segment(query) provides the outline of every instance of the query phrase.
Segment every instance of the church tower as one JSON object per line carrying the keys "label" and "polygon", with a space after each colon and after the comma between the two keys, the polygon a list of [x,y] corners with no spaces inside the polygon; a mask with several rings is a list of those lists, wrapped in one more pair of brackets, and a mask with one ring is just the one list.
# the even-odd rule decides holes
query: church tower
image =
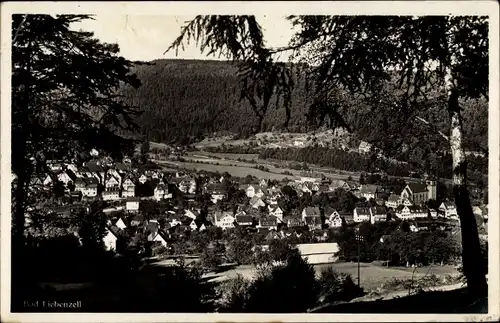
{"label": "church tower", "polygon": [[430,199],[437,200],[437,182],[434,180],[427,180],[426,182],[428,195],[427,199],[430,200]]}

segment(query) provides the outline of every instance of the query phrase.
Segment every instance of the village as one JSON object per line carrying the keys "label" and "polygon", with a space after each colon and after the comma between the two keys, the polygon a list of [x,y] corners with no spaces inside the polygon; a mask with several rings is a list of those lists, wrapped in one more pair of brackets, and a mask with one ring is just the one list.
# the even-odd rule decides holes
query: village
{"label": "village", "polygon": [[[335,179],[301,177],[297,179],[280,181],[254,177],[236,178],[227,173],[223,174],[177,170],[163,170],[158,167],[133,167],[130,158],[125,158],[120,162],[114,162],[108,158],[97,158],[79,167],[73,164],[56,162],[50,162],[51,174],[35,176],[31,185],[51,193],[57,185],[64,193],[57,206],[44,207],[48,214],[61,218],[70,218],[75,211],[88,209],[89,203],[99,201],[106,216],[106,232],[103,240],[106,250],[120,251],[120,240],[124,235],[128,238],[140,232],[147,235],[148,242],[170,248],[170,243],[177,237],[193,231],[203,231],[210,227],[219,228],[224,231],[237,227],[262,237],[263,244],[271,240],[294,235],[299,239],[305,229],[309,234],[308,243],[331,241],[329,232],[345,227],[356,227],[363,223],[375,223],[401,221],[406,222],[412,232],[427,230],[450,230],[459,226],[459,220],[454,203],[450,201],[437,201],[437,182],[428,178],[420,183],[411,182],[406,184],[401,192],[394,192],[383,186]],[[325,203],[313,203],[312,197],[319,198],[337,195],[340,190],[355,202],[351,207],[336,209]],[[487,223],[487,205],[476,205],[473,212]],[[302,199],[300,205],[291,205],[291,197]],[[27,212],[27,223],[30,223],[30,212]],[[429,207],[430,203],[439,207]]]}

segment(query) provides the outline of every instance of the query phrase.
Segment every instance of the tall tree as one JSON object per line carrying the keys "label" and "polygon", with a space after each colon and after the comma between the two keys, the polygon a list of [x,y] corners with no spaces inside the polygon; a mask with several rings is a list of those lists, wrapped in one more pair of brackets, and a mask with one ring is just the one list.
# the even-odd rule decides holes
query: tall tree
{"label": "tall tree", "polygon": [[132,148],[132,141],[121,137],[116,133],[134,131],[135,128],[131,118],[139,112],[134,107],[125,105],[116,91],[121,84],[129,84],[135,87],[140,85],[139,80],[130,72],[131,62],[118,55],[119,49],[117,45],[102,43],[89,32],[71,30],[73,24],[92,17],[85,15],[13,15],[12,28],[12,171],[17,177],[17,184],[13,191],[13,208],[12,247],[13,283],[22,276],[25,221],[25,210],[27,206],[27,192],[30,180],[36,170],[50,172],[46,164],[47,159],[58,159],[66,161],[78,158],[80,153],[89,151],[95,148],[110,152],[115,157]]}
{"label": "tall tree", "polygon": [[[239,62],[242,69],[253,69],[260,74],[267,75],[262,69],[272,66],[273,58],[282,51],[292,51],[292,58],[298,60],[297,68],[305,70],[305,75],[313,85],[312,95],[317,98],[311,108],[310,118],[316,120],[330,114],[334,125],[342,125],[346,118],[338,112],[344,105],[337,98],[332,105],[332,99],[341,91],[362,95],[376,110],[395,117],[397,128],[391,127],[392,136],[383,141],[382,151],[390,156],[418,149],[418,141],[415,137],[423,133],[412,125],[420,124],[446,141],[453,160],[453,182],[454,194],[462,230],[462,257],[469,290],[472,296],[482,297],[486,295],[487,287],[484,269],[478,266],[481,256],[478,234],[467,189],[467,166],[463,145],[463,130],[460,104],[469,98],[488,97],[488,23],[487,17],[469,16],[400,16],[396,17],[368,16],[288,16],[297,30],[288,46],[276,49],[264,48],[260,27],[253,17],[198,16],[181,29],[181,34],[169,49],[182,47],[183,42],[195,38],[201,45],[201,50],[226,56],[230,60]],[[430,105],[443,104],[448,114],[449,136],[423,117]],[[391,92],[388,85],[397,90],[396,101],[389,102],[387,107],[378,106],[382,101],[381,93]],[[278,96],[294,86],[292,81],[285,78],[276,88],[272,81],[271,86]],[[254,62],[261,59],[260,65]]]}

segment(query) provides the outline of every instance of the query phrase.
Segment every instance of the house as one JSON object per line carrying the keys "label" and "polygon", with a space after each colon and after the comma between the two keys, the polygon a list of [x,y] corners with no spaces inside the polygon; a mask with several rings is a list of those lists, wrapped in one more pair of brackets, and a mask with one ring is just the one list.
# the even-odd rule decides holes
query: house
{"label": "house", "polygon": [[88,178],[84,179],[85,185],[81,191],[83,196],[88,197],[96,197],[98,194],[98,179],[94,177],[90,178]]}
{"label": "house", "polygon": [[190,223],[189,225],[192,231],[194,231],[198,229],[198,226],[195,219],[193,219]]}
{"label": "house", "polygon": [[125,191],[135,191],[135,185],[131,178],[129,177],[127,178],[125,178],[122,182],[122,189]]}
{"label": "house", "polygon": [[340,217],[341,217],[346,224],[350,224],[354,223],[354,218],[353,213],[341,212],[339,212]]}
{"label": "house", "polygon": [[306,216],[304,219],[305,224],[310,228],[308,229],[312,231],[315,230],[321,230],[322,228],[322,224],[321,217],[317,216]]}
{"label": "house", "polygon": [[59,173],[57,176],[57,178],[58,180],[66,185],[67,185],[71,182],[72,183],[74,183],[77,177],[76,176],[73,171],[72,171],[68,169],[64,171]]}
{"label": "house", "polygon": [[139,198],[131,197],[132,198],[127,198],[125,205],[125,207],[126,211],[134,213],[139,211],[139,205],[140,201]]}
{"label": "house", "polygon": [[156,186],[154,190],[154,200],[155,198],[158,202],[159,201],[165,198],[165,197],[168,193],[168,186],[167,186],[163,184],[160,184]]}
{"label": "house", "polygon": [[452,202],[442,202],[440,206],[439,207],[438,212],[444,216],[446,218],[450,219],[454,219],[458,220],[458,215],[455,204]]}
{"label": "house", "polygon": [[379,190],[379,186],[375,185],[371,185],[370,184],[366,185],[363,185],[359,191],[360,196],[361,196],[367,199],[368,200],[372,199],[376,199],[378,196]]}
{"label": "house", "polygon": [[377,206],[370,208],[370,220],[372,224],[379,222],[387,221],[387,213],[385,207]]}
{"label": "house", "polygon": [[413,203],[418,205],[423,204],[430,199],[436,199],[436,185],[434,181],[428,181],[425,183],[410,183],[405,187],[401,193],[401,200],[408,199]]}
{"label": "house", "polygon": [[338,188],[345,188],[345,186],[346,182],[342,180],[332,180],[328,187],[329,187],[329,191],[334,191]]}
{"label": "house", "polygon": [[[337,211],[334,211],[333,213],[329,215],[329,216],[325,222],[329,225],[330,228],[338,228],[343,226],[344,221],[343,219]],[[326,217],[326,214],[325,215]]]}
{"label": "house", "polygon": [[107,190],[102,192],[102,198],[104,201],[111,200],[119,200],[120,198],[120,191],[118,190]]}
{"label": "house", "polygon": [[144,216],[140,215],[136,215],[130,220],[130,224],[132,227],[137,226],[142,226],[144,222]]}
{"label": "house", "polygon": [[428,209],[428,215],[433,218],[436,218],[438,214],[437,210],[435,209]]}
{"label": "house", "polygon": [[115,223],[115,226],[122,230],[126,229],[128,227],[124,219],[125,218],[120,217]]}
{"label": "house", "polygon": [[243,214],[240,214],[235,216],[235,222],[240,226],[252,226],[253,224],[253,219],[251,216]]}
{"label": "house", "polygon": [[179,190],[180,190],[185,193],[190,194],[194,194],[196,191],[196,181],[192,178],[188,176],[183,178],[182,179],[179,184]]}
{"label": "house", "polygon": [[214,215],[215,217],[215,226],[221,227],[223,230],[231,228],[234,228],[235,218],[232,213],[226,212],[216,211]]}
{"label": "house", "polygon": [[261,217],[258,221],[257,229],[261,229],[276,230],[278,222],[276,217],[272,216],[269,216],[265,217]]}
{"label": "house", "polygon": [[258,184],[262,187],[267,187],[268,185],[268,180],[264,179],[261,179],[260,183]]}
{"label": "house", "polygon": [[302,218],[304,221],[306,217],[313,217],[313,216],[317,217],[321,217],[321,213],[319,208],[317,207],[307,207],[303,209],[302,214]]}
{"label": "house", "polygon": [[343,183],[345,184],[341,187],[345,190],[348,191],[355,191],[359,189],[359,185],[356,182],[350,181],[346,182]]}
{"label": "house", "polygon": [[282,222],[283,220],[283,210],[277,205],[273,205],[275,206],[268,206],[269,211],[269,215],[274,216],[280,221]]}
{"label": "house", "polygon": [[103,238],[103,242],[106,250],[109,251],[116,251],[118,236],[118,234],[119,228],[115,227],[106,227],[105,234]]}
{"label": "house", "polygon": [[359,153],[364,154],[369,153],[371,150],[372,145],[367,142],[363,141],[361,141],[358,148]]}
{"label": "house", "polygon": [[303,259],[307,261],[308,263],[313,265],[331,263],[335,262],[339,259],[337,255],[340,250],[338,243],[308,243],[306,244],[298,244],[297,247]]}
{"label": "house", "polygon": [[426,208],[419,206],[413,205],[409,206],[401,205],[396,209],[396,215],[400,218],[406,220],[420,218],[424,218],[428,217],[428,211]]}
{"label": "house", "polygon": [[361,222],[370,221],[371,214],[370,209],[371,208],[365,207],[356,207],[353,212],[353,216],[354,222]]}
{"label": "house", "polygon": [[288,217],[284,217],[283,222],[286,223],[286,224],[288,228],[299,227],[303,225],[303,221],[301,217],[299,216],[286,216]]}
{"label": "house", "polygon": [[263,202],[261,198],[260,198],[255,195],[250,199],[249,204],[252,208],[259,209],[257,208],[264,207],[265,205],[265,203]]}
{"label": "house", "polygon": [[390,194],[387,201],[385,203],[387,207],[391,208],[396,209],[399,204],[401,204],[401,199],[399,195],[395,194]]}
{"label": "house", "polygon": [[196,219],[199,215],[199,211],[194,209],[188,209],[184,211],[184,216],[188,217],[192,219]]}
{"label": "house", "polygon": [[159,242],[163,247],[167,247],[167,240],[164,233],[158,230],[154,230],[156,231],[150,233],[148,236],[148,241],[157,242]]}
{"label": "house", "polygon": [[106,178],[105,189],[106,191],[113,190],[118,190],[120,186],[120,182],[119,179],[114,176],[110,174],[108,174],[108,175]]}
{"label": "house", "polygon": [[142,184],[146,183],[146,182],[148,179],[146,175],[145,174],[141,174],[138,179],[138,183],[139,182]]}

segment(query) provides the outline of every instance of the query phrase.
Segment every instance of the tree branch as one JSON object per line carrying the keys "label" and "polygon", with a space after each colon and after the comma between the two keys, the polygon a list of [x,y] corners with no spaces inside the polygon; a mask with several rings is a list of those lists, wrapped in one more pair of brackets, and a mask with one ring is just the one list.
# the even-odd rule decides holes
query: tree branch
{"label": "tree branch", "polygon": [[420,121],[427,125],[433,130],[437,133],[443,138],[447,141],[449,141],[449,137],[445,135],[442,131],[439,130],[428,121],[418,116],[415,117],[415,118]]}

